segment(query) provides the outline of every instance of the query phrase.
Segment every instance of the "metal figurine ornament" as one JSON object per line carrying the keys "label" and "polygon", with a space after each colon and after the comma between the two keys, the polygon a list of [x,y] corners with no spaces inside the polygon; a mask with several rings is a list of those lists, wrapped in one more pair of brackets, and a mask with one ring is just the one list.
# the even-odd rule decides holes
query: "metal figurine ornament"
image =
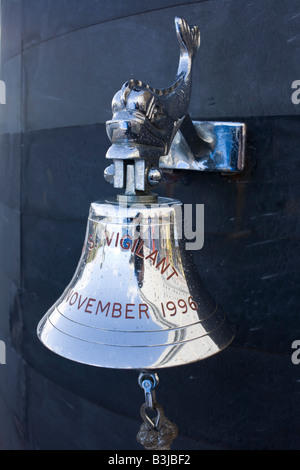
{"label": "metal figurine ornament", "polygon": [[245,130],[242,123],[193,123],[187,113],[191,92],[191,79],[193,59],[200,45],[200,33],[197,26],[189,27],[183,18],[175,18],[176,33],[180,46],[180,58],[176,79],[170,87],[158,90],[138,80],[129,80],[115,95],[112,102],[113,118],[105,124],[112,144],[105,156],[113,162],[105,171],[105,178],[124,193],[113,199],[91,203],[83,251],[76,272],[62,295],[41,320],[37,328],[38,337],[47,348],[64,357],[85,364],[102,367],[135,369],[140,371],[139,383],[145,393],[145,402],[141,409],[142,425],[136,438],[146,449],[168,449],[177,434],[177,426],[169,421],[155,398],[155,389],[158,383],[157,369],[186,364],[206,358],[224,349],[233,339],[234,335],[220,307],[203,286],[191,256],[185,249],[182,233],[182,202],[160,197],[151,192],[164,176],[164,169],[184,168],[202,171],[236,172],[242,170]]}
{"label": "metal figurine ornament", "polygon": [[197,26],[190,28],[184,20],[176,17],[175,22],[177,36],[180,46],[180,59],[176,78],[173,84],[167,88],[161,89],[156,89],[138,80],[132,79],[124,84],[122,88],[114,97],[112,103],[113,116],[111,121],[106,122],[108,136],[113,144],[107,153],[106,158],[113,159],[115,167],[114,180],[114,187],[123,188],[124,165],[126,161],[133,159],[135,163],[135,173],[142,173],[150,179],[147,185],[146,178],[136,178],[132,189],[146,191],[149,187],[154,171],[148,172],[153,167],[158,167],[160,157],[168,154],[173,139],[187,115],[191,92],[192,66],[194,57],[200,45],[200,32]]}

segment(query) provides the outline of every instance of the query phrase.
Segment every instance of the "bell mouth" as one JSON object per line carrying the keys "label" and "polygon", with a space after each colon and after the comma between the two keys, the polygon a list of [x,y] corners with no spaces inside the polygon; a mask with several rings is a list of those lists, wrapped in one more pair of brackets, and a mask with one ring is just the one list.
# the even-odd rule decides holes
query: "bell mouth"
{"label": "bell mouth", "polygon": [[40,340],[44,345],[53,352],[68,359],[93,366],[119,369],[152,370],[189,364],[208,358],[227,348],[234,339],[234,333],[229,326],[223,313],[218,309],[206,323],[216,324],[214,329],[205,331],[206,325],[200,323],[180,328],[156,331],[126,331],[91,329],[87,325],[77,324],[63,316],[58,308],[52,308],[40,322],[37,329],[37,333]]}

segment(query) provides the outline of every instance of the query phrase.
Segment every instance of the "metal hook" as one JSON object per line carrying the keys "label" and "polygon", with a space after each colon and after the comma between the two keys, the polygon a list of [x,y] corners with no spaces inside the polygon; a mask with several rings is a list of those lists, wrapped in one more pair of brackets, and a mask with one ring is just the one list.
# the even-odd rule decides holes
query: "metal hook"
{"label": "metal hook", "polygon": [[138,379],[138,382],[141,388],[143,388],[145,396],[145,402],[146,408],[154,409],[156,402],[156,400],[155,389],[159,382],[158,374],[154,373],[141,372]]}

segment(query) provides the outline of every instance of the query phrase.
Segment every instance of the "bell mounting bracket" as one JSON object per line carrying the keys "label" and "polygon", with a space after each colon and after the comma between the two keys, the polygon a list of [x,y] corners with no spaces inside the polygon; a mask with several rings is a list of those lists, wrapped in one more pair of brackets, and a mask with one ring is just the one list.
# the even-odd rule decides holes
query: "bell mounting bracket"
{"label": "bell mounting bracket", "polygon": [[159,165],[160,169],[175,170],[188,170],[208,172],[235,173],[241,172],[244,168],[246,131],[246,124],[237,122],[200,121],[192,121],[188,114],[182,124],[180,129],[175,136],[168,154],[160,158]]}
{"label": "bell mounting bracket", "polygon": [[152,187],[164,179],[164,174],[174,170],[188,170],[229,174],[242,172],[244,164],[246,127],[244,123],[234,122],[192,121],[188,113],[191,92],[192,70],[195,55],[200,45],[200,32],[198,26],[189,26],[183,18],[175,17],[176,34],[180,47],[179,63],[176,78],[169,87],[157,89],[135,79],[128,80],[115,95],[112,102],[113,118],[106,122],[106,130],[112,144],[105,157],[113,162],[105,169],[104,178],[116,188],[124,188],[126,197],[150,197]]}

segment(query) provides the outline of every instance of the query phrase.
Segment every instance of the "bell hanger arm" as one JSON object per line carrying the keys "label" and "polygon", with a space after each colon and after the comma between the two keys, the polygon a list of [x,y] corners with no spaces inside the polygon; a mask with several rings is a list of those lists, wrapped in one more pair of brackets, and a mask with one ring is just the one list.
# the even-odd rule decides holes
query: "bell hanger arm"
{"label": "bell hanger arm", "polygon": [[193,121],[188,113],[191,94],[192,70],[195,57],[200,45],[200,32],[198,26],[189,26],[183,18],[175,17],[176,34],[180,47],[179,63],[176,78],[169,87],[157,89],[139,80],[132,79],[125,83],[115,95],[112,101],[113,116],[106,124],[107,134],[112,144],[105,157],[113,163],[105,170],[104,177],[118,189],[125,189],[125,195],[132,198],[150,196],[152,188],[162,180],[164,170],[187,170],[229,173],[242,172],[244,165],[245,141],[246,129],[244,123],[201,121]]}

